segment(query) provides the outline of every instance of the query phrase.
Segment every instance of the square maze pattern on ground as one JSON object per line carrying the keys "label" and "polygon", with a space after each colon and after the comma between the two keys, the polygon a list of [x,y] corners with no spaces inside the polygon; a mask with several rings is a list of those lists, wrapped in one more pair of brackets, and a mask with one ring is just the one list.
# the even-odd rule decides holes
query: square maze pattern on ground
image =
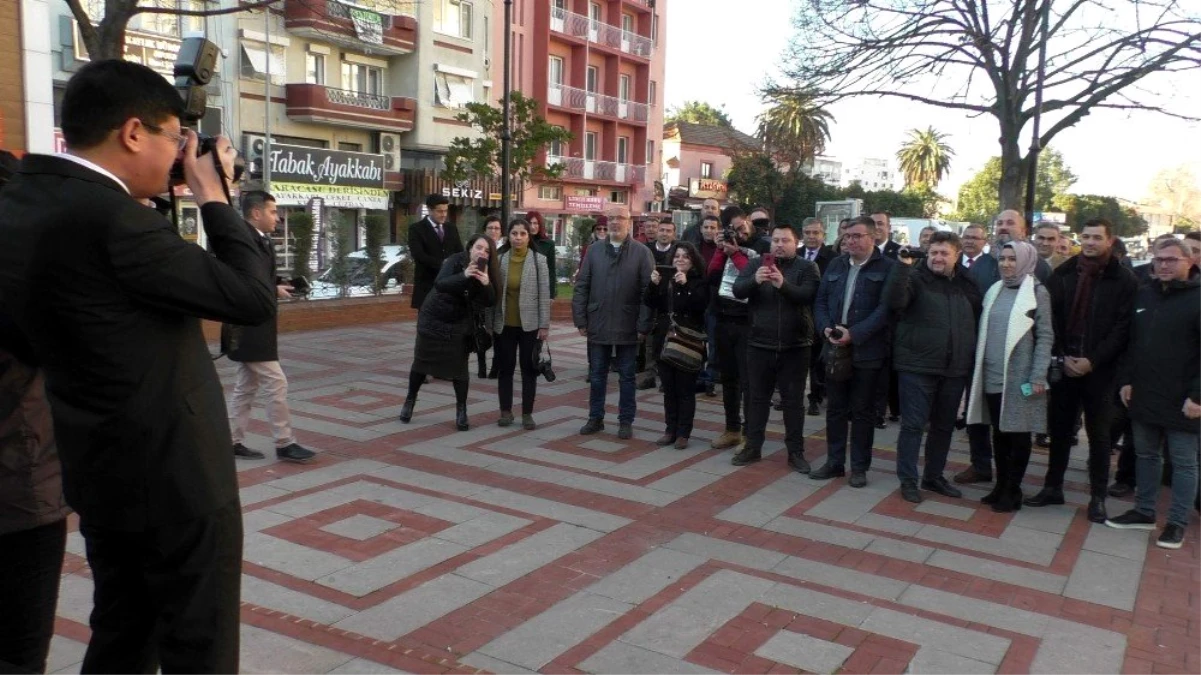
{"label": "square maze pattern on ground", "polygon": [[[557,382],[539,384],[535,431],[497,427],[496,380],[471,381],[471,431],[455,432],[451,383],[436,381],[423,387],[411,425],[395,419],[405,396],[415,326],[404,323],[280,336],[296,438],[321,454],[305,467],[267,460],[238,463],[245,524],[242,665],[246,672],[412,673],[515,672],[572,673],[824,672],[967,673],[1028,672],[1200,672],[1198,536],[1195,520],[1180,551],[1157,549],[1151,532],[1111,530],[1086,520],[1087,486],[1082,442],[1068,471],[1068,505],[998,515],[978,503],[985,490],[970,486],[961,501],[929,494],[919,507],[901,500],[894,465],[897,424],[877,433],[875,458],[866,489],[850,489],[842,479],[820,484],[787,469],[780,412],[772,412],[763,462],[739,469],[730,465],[731,452],[708,449],[724,426],[720,398],[698,397],[697,425],[689,450],[655,447],[663,419],[661,394],[642,390],[632,441],[616,438],[616,377],[611,378],[608,433],[583,438],[575,433],[587,415],[585,343],[568,324],[553,327]],[[50,672],[77,672],[87,638],[92,585],[79,534],[70,534]],[[824,458],[824,417],[806,417],[807,455],[816,467]],[[246,444],[268,452],[273,444],[261,408],[256,408]],[[967,466],[966,439],[957,433],[947,475]],[[1046,455],[1035,453],[1025,489],[1032,493],[1045,470]],[[223,359],[217,365],[228,392],[234,368]],[[1131,504],[1110,500],[1111,514]]]}

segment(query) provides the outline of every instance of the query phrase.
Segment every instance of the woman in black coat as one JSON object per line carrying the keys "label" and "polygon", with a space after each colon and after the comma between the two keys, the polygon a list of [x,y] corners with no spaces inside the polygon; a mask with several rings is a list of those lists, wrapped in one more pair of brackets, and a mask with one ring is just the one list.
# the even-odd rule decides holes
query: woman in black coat
{"label": "woman in black coat", "polygon": [[427,375],[453,382],[456,399],[456,428],[462,432],[469,428],[466,409],[469,376],[468,358],[476,349],[476,312],[496,303],[497,293],[496,251],[492,240],[483,234],[476,234],[469,239],[465,251],[448,257],[444,262],[434,283],[433,291],[425,300],[419,312],[414,360],[409,373],[409,391],[398,419],[405,424],[411,420],[418,392]]}
{"label": "woman in black coat", "polygon": [[[691,242],[678,242],[670,256],[676,273],[667,279],[656,270],[651,273],[651,280],[644,296],[645,304],[659,311],[661,317],[668,317],[673,324],[704,333],[705,329],[704,315],[708,304],[709,290],[704,273],[705,266],[698,249]],[[693,424],[696,406],[696,384],[700,372],[684,371],[660,360],[659,371],[663,386],[666,428],[664,435],[656,441],[661,446],[671,445],[680,450],[687,447]]]}

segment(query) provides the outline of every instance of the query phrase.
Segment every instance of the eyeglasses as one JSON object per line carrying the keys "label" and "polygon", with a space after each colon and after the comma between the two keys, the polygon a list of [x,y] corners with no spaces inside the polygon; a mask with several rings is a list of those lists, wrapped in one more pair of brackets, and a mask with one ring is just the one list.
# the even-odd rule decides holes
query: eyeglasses
{"label": "eyeglasses", "polygon": [[1177,264],[1181,262],[1186,259],[1175,257],[1153,257],[1151,262],[1163,265],[1173,265]]}
{"label": "eyeglasses", "polygon": [[185,146],[187,142],[187,136],[183,134],[178,134],[168,131],[160,126],[141,121],[142,125],[151,133],[164,136],[176,142],[177,144],[177,150],[182,150]]}
{"label": "eyeglasses", "polygon": [[850,240],[860,240],[869,237],[869,235],[865,233],[845,233],[843,238]]}

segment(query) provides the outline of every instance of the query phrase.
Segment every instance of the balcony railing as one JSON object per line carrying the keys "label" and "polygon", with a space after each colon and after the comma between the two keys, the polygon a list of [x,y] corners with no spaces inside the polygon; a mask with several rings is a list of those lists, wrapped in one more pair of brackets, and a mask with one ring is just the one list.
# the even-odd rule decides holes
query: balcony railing
{"label": "balcony railing", "polygon": [[553,105],[594,114],[598,114],[636,122],[647,122],[649,113],[649,105],[622,99],[552,82],[548,87],[547,103]]}
{"label": "balcony railing", "polygon": [[376,95],[348,90],[328,88],[325,89],[327,98],[330,103],[376,110],[387,111],[391,106],[391,97],[383,95]]}
{"label": "balcony railing", "polygon": [[380,27],[373,37],[369,32],[361,34],[350,12],[351,6],[335,0],[287,0],[284,6],[285,28],[296,35],[333,43],[360,51],[390,55],[401,55],[411,53],[416,49],[417,25],[415,10],[412,0],[397,2],[390,8],[393,14],[380,14]]}
{"label": "balcony railing", "polygon": [[645,180],[645,167],[638,165],[597,160],[589,160],[576,157],[547,156],[547,166],[563,166],[560,178],[605,181],[626,184],[642,184]]}
{"label": "balcony railing", "polygon": [[643,58],[650,59],[654,46],[653,41],[649,38],[600,21],[595,21],[584,15],[578,14],[556,7],[551,7],[551,31],[582,39]]}
{"label": "balcony railing", "polygon": [[393,132],[406,132],[413,128],[417,102],[409,98],[370,94],[305,83],[294,83],[286,85],[286,110],[290,120],[339,125]]}

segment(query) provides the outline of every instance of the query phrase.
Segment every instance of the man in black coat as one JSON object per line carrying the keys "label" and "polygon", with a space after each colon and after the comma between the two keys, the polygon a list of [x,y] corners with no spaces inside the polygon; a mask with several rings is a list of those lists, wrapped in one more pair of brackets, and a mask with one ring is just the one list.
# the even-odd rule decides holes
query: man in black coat
{"label": "man in black coat", "polygon": [[[892,422],[900,418],[900,408],[898,378],[890,355],[878,375],[875,403],[875,426],[879,429],[886,428],[885,416],[889,411]],[[891,239],[891,217],[888,212],[878,211],[870,216],[876,224],[875,242],[877,248],[883,257],[897,261],[900,245]],[[895,317],[890,317],[889,326],[890,335],[895,322]]]}
{"label": "man in black coat", "polygon": [[[828,264],[837,254],[832,247],[825,244],[825,229],[819,219],[811,217],[805,219],[802,230],[803,244],[798,251],[798,257],[814,263],[818,266],[819,278],[824,274]],[[821,356],[823,340],[815,331],[814,347],[810,350],[808,407],[807,414],[811,416],[817,416],[821,414],[820,406],[825,397],[825,370],[822,366]]]}
{"label": "man in black coat", "polygon": [[433,286],[444,260],[452,254],[462,252],[463,248],[457,228],[446,223],[449,212],[449,199],[436,193],[427,196],[425,202],[428,212],[426,217],[410,225],[408,229],[408,240],[409,254],[414,262],[414,285],[411,306],[416,309],[420,308]]}
{"label": "man in black coat", "polygon": [[[253,403],[260,389],[267,395],[266,413],[274,438],[277,458],[283,461],[306,463],[316,454],[297,443],[293,434],[287,399],[287,380],[278,359],[277,334],[277,319],[273,318],[259,325],[238,327],[228,324],[222,326],[222,349],[232,362],[238,363],[236,383],[229,403],[234,456],[246,459],[264,459],[264,454],[246,447],[243,442]],[[245,222],[265,255],[264,262],[270,277],[275,281],[278,298],[289,298],[292,287],[285,284],[276,274],[274,247],[269,235],[276,230],[278,216],[274,196],[262,191],[242,193],[240,201]]]}
{"label": "man in black coat", "polygon": [[[0,195],[0,299],[35,348],[45,373],[67,502],[78,514],[95,587],[90,640],[81,670],[87,672],[212,672],[238,671],[242,523],[224,394],[201,330],[201,318],[253,326],[274,318],[277,294],[259,244],[226,199],[216,162],[231,176],[235,150],[223,136],[212,153],[197,158],[197,135],[181,128],[182,104],[179,93],[159,73],[137,63],[99,59],[82,67],[66,85],[61,112],[67,154],[25,156],[18,174]],[[144,200],[165,189],[172,164],[178,160],[201,212],[210,250],[185,241]]]}
{"label": "man in black coat", "polygon": [[1105,501],[1110,461],[1110,420],[1119,357],[1126,351],[1134,300],[1138,287],[1137,278],[1112,255],[1113,227],[1109,221],[1100,218],[1086,222],[1080,236],[1082,244],[1081,254],[1066,261],[1053,272],[1047,285],[1051,300],[1055,339],[1052,356],[1063,359],[1064,378],[1051,385],[1049,403],[1050,452],[1044,486],[1041,492],[1024,500],[1024,505],[1036,507],[1064,503],[1063,484],[1078,412],[1082,407],[1089,446],[1089,473],[1091,493],[1087,516],[1091,522],[1104,523],[1106,519]]}

